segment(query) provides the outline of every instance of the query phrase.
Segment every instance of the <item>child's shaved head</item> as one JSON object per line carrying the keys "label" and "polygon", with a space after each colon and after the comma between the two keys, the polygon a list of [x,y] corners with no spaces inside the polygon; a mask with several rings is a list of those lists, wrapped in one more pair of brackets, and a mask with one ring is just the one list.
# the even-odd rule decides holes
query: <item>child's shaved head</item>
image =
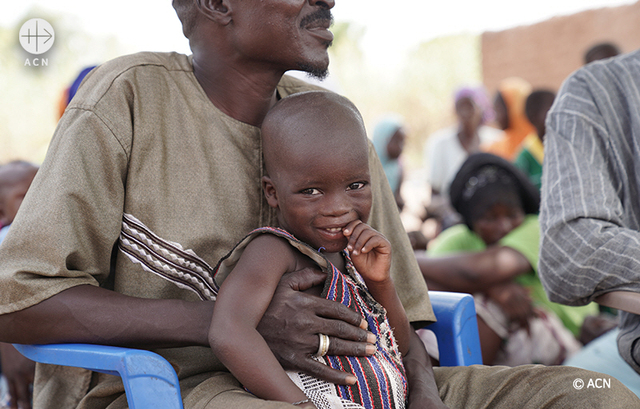
{"label": "child's shaved head", "polygon": [[293,160],[314,157],[331,151],[355,157],[363,155],[368,158],[368,146],[365,126],[362,117],[353,103],[344,97],[334,93],[319,91],[312,91],[292,95],[278,102],[274,108],[269,111],[262,125],[263,151],[267,168],[267,173],[274,176],[277,166]]}

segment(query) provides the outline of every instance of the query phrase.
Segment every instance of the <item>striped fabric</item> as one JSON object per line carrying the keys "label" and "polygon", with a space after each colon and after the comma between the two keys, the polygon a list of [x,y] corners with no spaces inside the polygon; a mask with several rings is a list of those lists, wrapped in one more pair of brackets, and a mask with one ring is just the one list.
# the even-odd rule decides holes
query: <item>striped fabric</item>
{"label": "striped fabric", "polygon": [[217,286],[239,258],[241,252],[252,238],[260,234],[273,234],[286,239],[296,248],[320,265],[328,274],[322,294],[327,299],[338,301],[361,314],[368,322],[370,331],[377,336],[377,353],[371,357],[327,356],[317,359],[330,367],[354,374],[358,380],[355,386],[334,385],[300,373],[289,373],[290,378],[303,390],[319,409],[327,408],[356,408],[379,409],[404,408],[407,395],[407,384],[405,372],[395,339],[387,319],[385,310],[368,292],[361,276],[356,271],[346,252],[344,253],[347,263],[347,274],[343,274],[317,251],[310,246],[298,240],[288,232],[279,228],[264,227],[255,230],[246,237],[217,265],[215,278]]}
{"label": "striped fabric", "polygon": [[253,238],[261,234],[273,234],[286,239],[303,254],[309,257],[328,273],[322,295],[328,299],[338,301],[361,314],[368,322],[370,331],[377,336],[377,353],[371,357],[327,356],[316,359],[333,368],[354,374],[359,381],[353,386],[344,386],[332,384],[301,373],[288,372],[290,377],[320,409],[338,408],[353,409],[365,408],[370,409],[404,409],[407,395],[407,380],[399,351],[383,307],[370,295],[361,276],[356,271],[347,253],[344,253],[348,274],[343,274],[315,249],[282,229],[265,227],[254,230],[238,243],[213,269],[192,251],[184,248],[179,244],[162,239],[132,215],[124,215],[119,248],[133,262],[141,265],[145,270],[165,279],[182,288],[194,291],[202,300],[215,300],[222,281],[233,269],[244,249]]}
{"label": "striped fabric", "polygon": [[[540,217],[541,235],[539,274],[551,301],[572,305],[583,305],[609,290],[640,290],[640,50],[616,58],[592,63],[575,72],[565,81],[547,118],[542,186],[542,200]],[[640,338],[640,317],[622,312],[618,344],[621,355],[639,373],[640,351],[632,351],[634,341]]]}

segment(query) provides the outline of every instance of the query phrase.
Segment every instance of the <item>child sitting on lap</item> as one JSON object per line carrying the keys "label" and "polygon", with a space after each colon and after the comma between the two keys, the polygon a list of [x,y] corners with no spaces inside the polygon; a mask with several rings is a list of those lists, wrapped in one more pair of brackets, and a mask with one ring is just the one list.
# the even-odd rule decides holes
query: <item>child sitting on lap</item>
{"label": "child sitting on lap", "polygon": [[[263,399],[291,402],[302,407],[387,408],[404,408],[407,395],[407,383],[401,356],[409,350],[410,325],[390,277],[391,246],[384,236],[366,224],[372,203],[368,157],[368,144],[363,120],[353,104],[341,96],[324,92],[307,92],[284,98],[269,112],[262,126],[263,150],[267,174],[262,181],[267,203],[276,210],[280,228],[265,227],[253,231],[219,263],[214,280],[218,283],[224,281],[217,296],[209,339],[215,354],[248,390]],[[363,357],[325,355],[330,345],[330,337],[319,333],[319,349],[314,359],[335,369],[350,373],[347,385],[334,385],[303,374],[285,372],[256,329],[283,274],[307,267],[319,267],[328,274],[325,283],[307,290],[325,298],[338,301],[361,313],[368,328],[376,337],[374,355]]]}

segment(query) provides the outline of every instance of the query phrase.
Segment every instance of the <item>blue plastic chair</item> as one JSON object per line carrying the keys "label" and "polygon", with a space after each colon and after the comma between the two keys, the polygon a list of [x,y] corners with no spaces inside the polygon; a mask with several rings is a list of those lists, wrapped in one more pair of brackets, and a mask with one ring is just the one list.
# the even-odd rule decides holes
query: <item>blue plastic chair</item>
{"label": "blue plastic chair", "polygon": [[439,352],[439,360],[440,366],[467,366],[477,364],[482,364],[482,359],[474,300],[472,296],[468,294],[436,291],[430,291],[429,296],[433,309],[438,321],[425,327],[436,334]]}
{"label": "blue plastic chair", "polygon": [[[126,348],[97,345],[81,344],[22,345],[15,344],[16,348],[29,359],[40,363],[79,367],[107,374],[118,375],[122,378],[128,403],[130,409],[183,409],[178,379],[173,367],[161,356],[150,351]],[[430,291],[429,295],[438,322],[427,326],[436,334],[440,355],[440,365],[445,366],[464,366],[482,363],[475,308],[473,298],[467,294]]]}
{"label": "blue plastic chair", "polygon": [[179,382],[175,371],[168,361],[158,354],[145,350],[100,345],[84,344],[14,345],[17,350],[33,361],[46,364],[52,364],[84,368],[94,371],[118,376],[122,378],[128,403],[129,409],[183,409],[180,391]]}

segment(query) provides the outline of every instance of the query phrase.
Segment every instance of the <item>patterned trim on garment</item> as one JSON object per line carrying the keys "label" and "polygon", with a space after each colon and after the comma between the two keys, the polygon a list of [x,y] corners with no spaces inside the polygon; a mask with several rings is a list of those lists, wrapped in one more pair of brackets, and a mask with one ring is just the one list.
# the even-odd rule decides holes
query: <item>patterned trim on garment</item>
{"label": "patterned trim on garment", "polygon": [[156,235],[145,225],[132,215],[124,214],[122,224],[122,228],[118,245],[120,250],[133,262],[141,265],[144,270],[152,273],[172,282],[181,288],[193,291],[203,300],[215,300],[219,288],[212,279],[214,270],[202,259],[189,249],[184,249],[180,244],[163,239]]}
{"label": "patterned trim on garment", "polygon": [[344,252],[347,274],[343,274],[315,249],[282,229],[267,227],[256,229],[243,238],[213,269],[191,250],[184,250],[181,245],[160,238],[133,216],[125,213],[119,246],[120,250],[135,263],[141,264],[144,270],[155,274],[174,283],[180,287],[194,291],[204,300],[214,300],[220,285],[224,277],[220,277],[221,269],[231,270],[252,236],[268,233],[287,239],[291,245],[320,265],[330,266],[322,294],[328,299],[337,301],[358,312],[368,321],[370,331],[377,337],[377,353],[371,357],[327,356],[315,359],[333,368],[354,374],[359,381],[354,386],[339,386],[299,373],[288,372],[290,377],[320,409],[342,408],[347,409],[365,408],[404,409],[407,392],[406,376],[394,336],[386,318],[386,311],[369,293],[361,276],[356,271],[348,255]]}
{"label": "patterned trim on garment", "polygon": [[[332,263],[323,290],[323,295],[326,299],[337,301],[361,314],[368,322],[369,329],[377,338],[377,353],[371,357],[337,356],[328,355],[316,359],[334,369],[353,374],[357,379],[356,385],[333,385],[306,375],[288,373],[291,379],[299,386],[318,408],[374,408],[397,409],[404,408],[407,394],[407,384],[405,372],[395,338],[388,322],[384,308],[369,293],[362,277],[356,270],[349,256],[348,252],[344,251],[347,274],[343,274]],[[276,228],[266,227],[255,230],[251,233],[269,233],[285,238],[294,246],[307,256],[320,254],[309,245],[300,241],[287,231]],[[315,253],[307,254],[309,250]]]}

